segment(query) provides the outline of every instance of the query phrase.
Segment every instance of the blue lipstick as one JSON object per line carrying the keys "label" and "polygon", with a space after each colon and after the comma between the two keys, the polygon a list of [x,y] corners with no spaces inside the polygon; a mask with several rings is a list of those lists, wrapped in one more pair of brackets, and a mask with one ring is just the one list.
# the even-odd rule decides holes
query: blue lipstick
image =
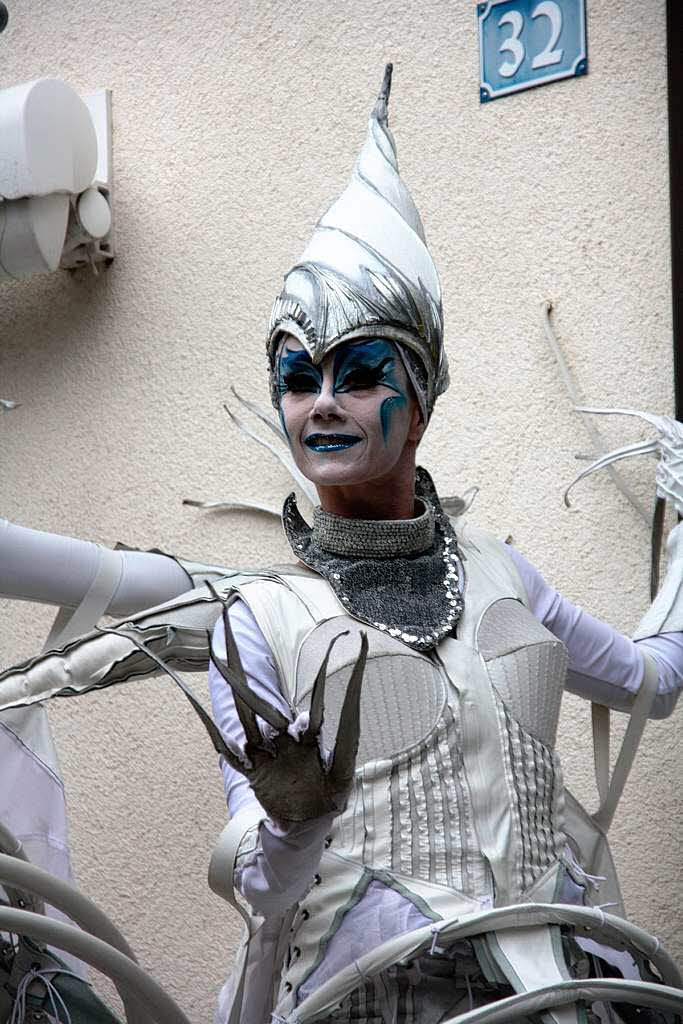
{"label": "blue lipstick", "polygon": [[318,452],[329,452],[347,449],[358,443],[362,439],[358,436],[345,434],[328,434],[316,433],[308,436],[305,441],[306,446],[312,450]]}

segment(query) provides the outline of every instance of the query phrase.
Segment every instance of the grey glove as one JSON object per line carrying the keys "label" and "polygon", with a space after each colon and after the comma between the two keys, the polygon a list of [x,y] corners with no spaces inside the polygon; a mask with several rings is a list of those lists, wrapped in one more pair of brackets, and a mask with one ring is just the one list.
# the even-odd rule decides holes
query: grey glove
{"label": "grey glove", "polygon": [[[360,696],[368,646],[367,635],[361,632],[361,648],[346,690],[335,745],[331,756],[326,756],[321,746],[321,730],[324,713],[324,694],[328,659],[335,642],[343,633],[332,639],[316,677],[312,692],[308,725],[296,738],[289,730],[290,722],[282,713],[252,691],[248,686],[229,621],[228,608],[237,595],[225,599],[213,591],[223,606],[227,661],[220,659],[211,647],[211,661],[232,690],[236,708],[246,736],[244,756],[240,757],[220,739],[223,748],[219,751],[232,767],[247,777],[260,804],[272,819],[281,823],[299,822],[344,810],[353,778],[360,734]],[[264,737],[256,720],[257,715],[274,730],[268,738]]]}

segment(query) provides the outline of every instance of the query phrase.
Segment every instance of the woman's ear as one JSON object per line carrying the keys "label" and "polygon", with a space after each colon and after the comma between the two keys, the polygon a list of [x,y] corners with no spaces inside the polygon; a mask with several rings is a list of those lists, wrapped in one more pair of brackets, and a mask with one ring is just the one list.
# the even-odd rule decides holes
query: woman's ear
{"label": "woman's ear", "polygon": [[408,436],[408,440],[412,441],[417,445],[420,441],[424,433],[426,428],[418,402],[413,398],[413,403],[411,419]]}

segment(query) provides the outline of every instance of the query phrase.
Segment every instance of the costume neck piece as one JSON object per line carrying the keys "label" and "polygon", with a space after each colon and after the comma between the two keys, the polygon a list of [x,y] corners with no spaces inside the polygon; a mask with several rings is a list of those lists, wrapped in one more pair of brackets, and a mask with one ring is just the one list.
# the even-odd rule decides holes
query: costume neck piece
{"label": "costume neck piece", "polygon": [[286,499],[283,510],[283,525],[294,554],[305,564],[325,578],[348,613],[420,651],[431,650],[454,630],[463,609],[459,583],[457,539],[450,521],[442,509],[431,478],[424,468],[418,467],[416,474],[416,497],[424,511],[414,519],[374,521],[341,517],[315,509],[313,528],[301,516],[293,493]]}
{"label": "costume neck piece", "polygon": [[326,512],[320,506],[314,510],[314,522],[311,536],[314,544],[324,552],[354,558],[389,558],[399,556],[406,557],[424,552],[433,546],[435,530],[435,514],[432,506],[421,499],[416,499],[422,511],[416,518],[404,520],[380,520],[350,519]]}

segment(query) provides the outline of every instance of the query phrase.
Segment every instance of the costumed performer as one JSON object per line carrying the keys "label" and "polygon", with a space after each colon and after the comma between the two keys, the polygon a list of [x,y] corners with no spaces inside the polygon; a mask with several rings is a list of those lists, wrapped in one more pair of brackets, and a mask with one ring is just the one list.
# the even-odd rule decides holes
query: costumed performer
{"label": "costumed performer", "polygon": [[[222,574],[219,568],[171,562],[162,555],[120,552],[116,592],[128,615],[144,604],[128,586],[135,558],[163,560],[165,598],[181,592],[188,574],[200,588],[128,624],[171,665],[195,668],[205,655],[197,624],[215,621],[211,682],[214,713],[227,745],[222,765],[231,820],[226,839],[236,903],[253,923],[233,977],[224,989],[217,1020],[255,1024],[270,1019],[432,1024],[508,995],[599,973],[656,979],[661,959],[646,956],[626,931],[611,945],[609,921],[590,944],[579,936],[567,907],[595,903],[594,885],[568,824],[567,797],[554,744],[563,687],[602,705],[629,712],[649,679],[652,718],[671,714],[683,675],[683,605],[670,576],[681,571],[675,551],[668,579],[633,641],[597,621],[554,591],[521,555],[487,534],[448,518],[427,472],[415,466],[416,450],[438,397],[448,385],[439,282],[416,208],[398,173],[395,144],[388,128],[389,68],[350,185],[325,215],[275,303],[268,335],[272,396],[298,467],[317,487],[321,502],[310,528],[289,496],[282,520],[298,564],[262,572]],[[122,681],[156,666],[123,636],[94,634],[0,676],[0,705],[6,707]],[[487,914],[515,905],[562,904],[565,916],[487,932]],[[441,924],[481,916],[481,930],[445,944],[436,941]],[[21,558],[0,591],[40,600],[41,581],[20,595]],[[567,1005],[544,1015],[559,1024],[587,1019],[585,1009]],[[426,931],[435,937],[405,962],[405,939]],[[60,540],[21,531],[20,542],[59,546]],[[623,1019],[609,1006],[605,1020]]]}

